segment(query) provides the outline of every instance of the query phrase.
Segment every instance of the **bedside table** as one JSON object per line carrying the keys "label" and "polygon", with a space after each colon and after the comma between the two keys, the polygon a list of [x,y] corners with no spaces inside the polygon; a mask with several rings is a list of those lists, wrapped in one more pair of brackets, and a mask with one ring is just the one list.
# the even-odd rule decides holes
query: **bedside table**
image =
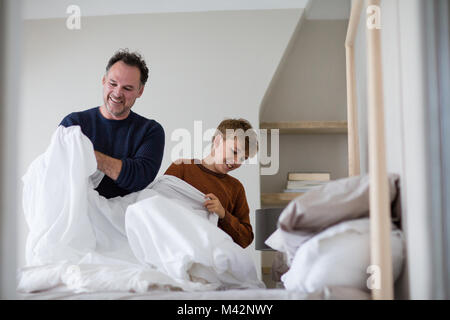
{"label": "bedside table", "polygon": [[264,208],[255,210],[255,249],[261,251],[261,268],[262,280],[266,285],[267,288],[278,288],[281,284],[272,280],[272,264],[276,251],[269,247],[264,243],[271,234],[276,231],[279,217],[284,208]]}

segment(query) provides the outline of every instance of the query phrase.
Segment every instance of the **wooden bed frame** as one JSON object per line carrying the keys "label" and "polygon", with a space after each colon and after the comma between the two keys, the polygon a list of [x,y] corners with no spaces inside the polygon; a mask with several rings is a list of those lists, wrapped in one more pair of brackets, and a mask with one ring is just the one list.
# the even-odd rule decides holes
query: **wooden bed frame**
{"label": "wooden bed frame", "polygon": [[[366,30],[367,40],[367,76],[368,98],[368,119],[370,190],[371,269],[367,271],[372,273],[371,277],[372,283],[372,298],[378,300],[393,300],[393,278],[391,248],[390,237],[391,227],[388,178],[387,177],[385,149],[384,120],[383,88],[381,48],[381,26],[370,25],[380,12],[380,0],[353,0],[345,45],[346,49],[347,95],[349,154],[349,176],[360,175],[359,146],[357,116],[357,98],[355,74],[354,43],[357,32]],[[366,12],[367,25],[359,25],[362,9]]]}

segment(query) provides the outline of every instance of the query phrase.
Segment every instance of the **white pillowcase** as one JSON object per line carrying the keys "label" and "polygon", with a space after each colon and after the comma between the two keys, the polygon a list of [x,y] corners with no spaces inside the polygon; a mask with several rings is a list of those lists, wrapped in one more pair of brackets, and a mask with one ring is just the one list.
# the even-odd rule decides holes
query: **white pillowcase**
{"label": "white pillowcase", "polygon": [[[310,293],[321,290],[325,287],[336,286],[350,287],[368,291],[367,281],[371,275],[367,270],[370,265],[370,222],[368,218],[352,220],[343,222],[328,228],[310,239],[298,248],[289,270],[280,278],[286,289],[304,291]],[[398,278],[401,273],[404,255],[403,250],[403,237],[402,232],[394,227],[391,233],[391,241],[394,281]]]}
{"label": "white pillowcase", "polygon": [[278,228],[275,232],[274,231],[265,242],[266,245],[277,251],[282,252],[286,254],[287,265],[290,266],[300,245],[310,238],[312,238],[311,234],[305,234],[300,231],[295,231],[288,232]]}

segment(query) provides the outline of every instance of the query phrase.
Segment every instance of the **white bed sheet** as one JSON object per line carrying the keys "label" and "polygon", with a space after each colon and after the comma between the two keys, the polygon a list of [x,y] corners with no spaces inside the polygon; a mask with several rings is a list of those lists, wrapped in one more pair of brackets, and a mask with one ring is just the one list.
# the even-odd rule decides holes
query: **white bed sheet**
{"label": "white bed sheet", "polygon": [[154,290],[143,293],[137,293],[118,291],[91,292],[77,293],[72,291],[68,291],[66,287],[60,286],[47,291],[26,294],[18,293],[18,299],[27,300],[370,300],[371,297],[369,293],[357,289],[344,287],[327,287],[322,290],[312,293],[307,293],[299,291],[280,289],[237,289],[217,291],[190,292],[180,291]]}
{"label": "white bed sheet", "polygon": [[68,292],[61,288],[55,288],[49,291],[27,294],[20,294],[18,298],[28,300],[83,300],[302,300],[306,299],[308,295],[301,292],[289,291],[281,289],[259,289],[237,290],[214,291],[198,292],[172,291],[157,290],[144,293],[120,292],[100,292],[80,293]]}
{"label": "white bed sheet", "polygon": [[94,189],[95,184],[92,177],[96,177],[96,162],[92,144],[77,125],[67,128],[59,126],[53,135],[47,151],[32,162],[23,179],[24,184],[23,201],[25,217],[30,230],[27,241],[26,255],[27,265],[18,271],[18,292],[31,292],[47,290],[59,285],[64,285],[75,292],[121,291],[144,292],[150,289],[180,288],[186,291],[208,291],[222,289],[264,288],[264,284],[258,279],[254,263],[248,252],[234,242],[231,237],[217,226],[217,215],[209,213],[203,206],[204,194],[182,180],[172,176],[161,176],[145,189],[126,196],[109,199],[100,196]]}

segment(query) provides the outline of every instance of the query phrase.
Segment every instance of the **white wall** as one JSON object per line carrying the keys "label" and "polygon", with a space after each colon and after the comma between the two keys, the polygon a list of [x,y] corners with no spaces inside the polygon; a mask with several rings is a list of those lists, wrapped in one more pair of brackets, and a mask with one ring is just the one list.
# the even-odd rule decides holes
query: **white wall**
{"label": "white wall", "polygon": [[346,121],[346,92],[345,69],[345,50],[344,45],[348,20],[304,20],[294,39],[291,47],[281,66],[275,83],[273,83],[270,92],[266,97],[261,109],[261,121]]}
{"label": "white wall", "polygon": [[[436,181],[441,177],[440,166],[439,142],[438,138],[434,133],[439,126],[439,119],[434,109],[439,104],[438,100],[437,75],[439,71],[439,66],[436,61],[437,54],[436,49],[434,24],[435,22],[434,11],[437,1],[397,0],[397,5],[385,3],[393,9],[397,9],[397,24],[399,48],[401,55],[400,75],[401,101],[403,118],[404,142],[404,193],[407,200],[407,213],[405,221],[408,248],[410,252],[408,256],[409,262],[408,266],[410,293],[411,299],[441,299],[445,297],[443,289],[445,279],[448,275],[443,272],[443,258],[448,252],[442,251],[442,209],[440,205],[440,197],[448,197],[448,194],[441,194],[440,185],[436,185]],[[449,88],[440,88],[446,92]],[[397,101],[392,101],[392,106]]]}
{"label": "white wall", "polygon": [[[347,121],[345,65],[345,50],[344,45],[348,20],[303,20],[299,26],[297,31],[265,97],[261,108],[260,121]],[[280,170],[275,176],[261,176],[261,182],[262,192],[281,192],[286,186],[286,180],[288,172],[297,171],[330,171],[333,180],[348,176],[347,134],[296,135],[280,135]]]}
{"label": "white wall", "polygon": [[[407,299],[435,299],[442,298],[442,258],[435,254],[442,243],[436,241],[435,232],[439,229],[432,217],[438,213],[433,211],[431,174],[430,145],[435,142],[430,139],[430,126],[437,126],[439,122],[432,123],[428,115],[433,88],[428,80],[427,55],[431,49],[426,37],[425,31],[431,21],[426,19],[424,2],[417,0],[391,0],[382,2],[382,23],[381,27],[382,41],[386,151],[387,171],[399,174],[401,178],[402,223],[406,244],[406,263],[403,276],[397,286],[396,298]],[[357,38],[355,43],[359,120],[362,172],[368,172],[367,134],[366,51],[366,38],[365,15],[363,11]]]}
{"label": "white wall", "polygon": [[[22,103],[19,127],[19,174],[23,175],[33,159],[44,151],[54,130],[64,116],[73,111],[82,110],[102,104],[101,78],[108,59],[116,49],[125,47],[142,52],[150,68],[150,78],[143,95],[136,103],[132,110],[146,117],[155,119],[163,125],[166,133],[166,146],[160,174],[169,167],[171,150],[176,143],[171,141],[171,133],[178,128],[186,128],[192,132],[194,120],[203,120],[203,130],[216,127],[219,122],[226,117],[245,117],[258,128],[260,104],[288,42],[302,14],[302,10],[269,10],[265,11],[242,11],[129,15],[81,18],[81,30],[66,30],[64,19],[54,19],[25,21],[24,61]],[[259,208],[259,165],[248,165],[239,169],[234,175],[244,183],[251,212],[251,221],[254,226],[254,210]],[[27,231],[22,214],[19,214],[19,265],[24,265],[24,245]],[[253,245],[249,248],[259,266],[258,256]]]}
{"label": "white wall", "polygon": [[348,20],[350,15],[351,0],[312,0],[305,9],[305,15],[308,20]]}
{"label": "white wall", "polygon": [[0,137],[1,141],[0,146],[0,192],[0,299],[15,299],[16,285],[16,259],[17,255],[16,248],[16,210],[17,162],[17,114],[20,97],[18,93],[20,65],[20,42],[21,38],[20,13],[20,2],[9,0],[0,0]]}

